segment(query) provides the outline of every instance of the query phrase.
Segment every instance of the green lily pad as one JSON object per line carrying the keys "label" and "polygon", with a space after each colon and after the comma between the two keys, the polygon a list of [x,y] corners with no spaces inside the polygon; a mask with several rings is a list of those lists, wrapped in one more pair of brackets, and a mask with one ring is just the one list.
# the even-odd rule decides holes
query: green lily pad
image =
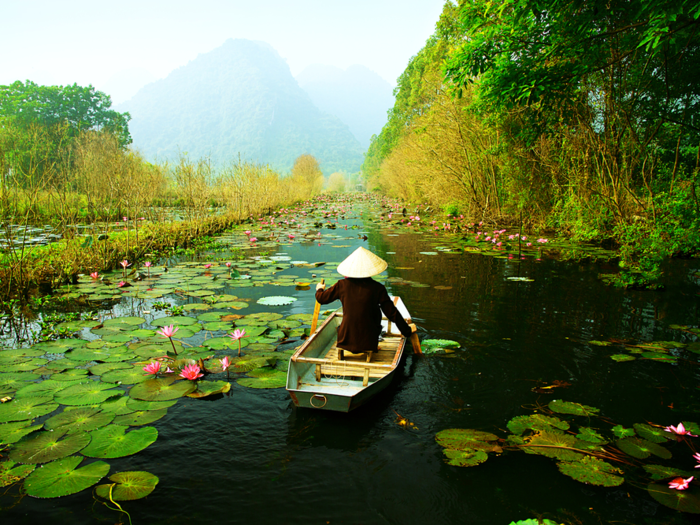
{"label": "green lily pad", "polygon": [[459,348],[461,343],[451,340],[437,339],[426,339],[421,342],[421,347],[428,349],[436,349]]}
{"label": "green lily pad", "polygon": [[205,323],[213,322],[217,322],[221,320],[221,319],[226,313],[217,311],[215,312],[208,312],[197,316],[197,319]]}
{"label": "green lily pad", "polygon": [[488,454],[482,450],[476,450],[470,449],[466,450],[444,449],[443,451],[447,459],[445,460],[449,465],[463,467],[468,467],[475,466],[484,462],[488,459]]}
{"label": "green lily pad", "polygon": [[438,444],[448,449],[466,451],[472,451],[481,450],[487,452],[501,452],[500,446],[496,443],[491,443],[498,440],[498,436],[487,432],[470,429],[447,429],[436,433],[436,440]]}
{"label": "green lily pad", "polygon": [[270,296],[261,298],[257,302],[259,304],[273,306],[279,306],[288,305],[296,301],[297,299],[293,297],[283,296]]}
{"label": "green lily pad", "polygon": [[666,485],[661,485],[652,483],[647,486],[648,492],[655,500],[664,505],[678,511],[696,514],[700,514],[700,492],[695,486],[691,489],[682,491],[670,488]]}
{"label": "green lily pad", "polygon": [[27,477],[24,483],[24,489],[29,496],[40,498],[51,498],[65,496],[79,492],[99,482],[109,471],[110,467],[107,463],[100,461],[94,462],[84,467],[76,469],[83,458],[78,456],[74,456],[50,463],[35,471]]}
{"label": "green lily pad", "polygon": [[36,383],[31,383],[18,390],[15,394],[15,398],[34,397],[40,396],[53,397],[56,393],[69,387],[90,380],[86,378],[82,380],[79,379],[75,381],[59,381],[47,380]]}
{"label": "green lily pad", "polygon": [[159,481],[159,478],[150,473],[142,471],[130,471],[117,473],[109,477],[113,484],[104,484],[96,486],[96,492],[99,497],[115,501],[127,501],[140,499],[150,494],[155,488]]}
{"label": "green lily pad", "polygon": [[196,390],[188,395],[188,397],[196,398],[200,398],[209,396],[228,392],[231,386],[229,382],[225,381],[200,381],[197,386]]}
{"label": "green lily pad", "polygon": [[127,403],[130,398],[127,396],[121,396],[121,397],[109,399],[99,404],[99,408],[104,412],[112,413],[116,415],[121,415],[130,413],[134,411],[134,409],[130,408]]}
{"label": "green lily pad", "polygon": [[670,451],[657,444],[647,440],[639,438],[625,438],[617,441],[616,444],[622,451],[632,456],[643,460],[653,454],[663,459],[670,459],[672,455]]}
{"label": "green lily pad", "polygon": [[54,416],[45,421],[44,426],[47,430],[61,429],[62,426],[70,433],[82,431],[88,432],[111,423],[115,416],[115,413],[105,412],[98,408],[76,408],[78,409],[66,410],[61,413]]}
{"label": "green lily pad", "polygon": [[584,416],[590,416],[595,415],[599,412],[599,408],[592,407],[578,403],[568,402],[560,400],[552,400],[548,406],[553,412]]}
{"label": "green lily pad", "polygon": [[70,387],[57,393],[55,397],[56,401],[64,405],[78,406],[85,405],[98,404],[110,398],[123,395],[123,391],[115,388],[118,385],[111,383],[106,383],[95,381],[89,381],[89,382],[77,384]]}
{"label": "green lily pad", "polygon": [[18,464],[13,461],[7,460],[0,463],[0,487],[5,487],[18,482],[25,478],[35,470],[36,465],[24,465]]}
{"label": "green lily pad", "polygon": [[136,411],[129,414],[117,416],[114,420],[114,424],[132,426],[137,426],[149,424],[163,417],[167,414],[167,407],[159,410],[154,410]]}
{"label": "green lily pad", "polygon": [[624,483],[624,478],[618,474],[622,474],[621,470],[606,462],[597,458],[589,456],[585,456],[581,459],[574,462],[563,461],[558,463],[559,470],[564,474],[574,479],[583,483],[608,487],[618,486]]}
{"label": "green lily pad", "polygon": [[0,405],[0,423],[31,420],[49,413],[57,409],[59,405],[52,402],[52,397],[36,397],[33,396],[20,399],[16,399]]}
{"label": "green lily pad", "polygon": [[146,322],[146,319],[142,317],[120,317],[118,318],[113,318],[107,319],[103,321],[103,326],[110,327],[127,327],[138,326]]}
{"label": "green lily pad", "polygon": [[537,434],[526,439],[526,443],[522,448],[527,454],[537,454],[565,461],[580,461],[585,455],[576,451],[576,438],[568,434],[558,431],[549,431],[545,430]]}
{"label": "green lily pad", "polygon": [[116,362],[112,363],[101,363],[93,366],[89,368],[90,374],[102,376],[101,375],[112,370],[127,369],[134,367],[131,364],[122,362]]}
{"label": "green lily pad", "polygon": [[596,444],[606,444],[608,441],[604,437],[597,433],[594,429],[587,427],[579,427],[579,434],[576,435],[576,438],[580,440]]}
{"label": "green lily pad", "polygon": [[[178,327],[182,327],[190,325],[197,323],[197,320],[195,318],[186,316],[174,316],[170,317],[165,317],[153,320],[150,324],[156,327],[161,327],[173,325]],[[174,337],[177,337],[177,333],[176,333]]]}
{"label": "green lily pad", "polygon": [[88,433],[84,432],[69,433],[67,428],[61,429],[60,428],[53,431],[48,431],[37,433],[23,441],[16,443],[12,449],[9,456],[12,461],[25,464],[33,464],[44,463],[68,456],[85,448],[90,442],[90,437]]}
{"label": "green lily pad", "polygon": [[615,436],[620,438],[631,437],[635,436],[636,434],[635,430],[622,427],[622,425],[617,425],[612,429]]}
{"label": "green lily pad", "polygon": [[174,382],[180,378],[170,377],[165,378],[156,378],[145,381],[133,386],[129,392],[129,396],[133,398],[145,401],[166,401],[185,396],[195,390],[195,385],[190,381],[184,381]]}
{"label": "green lily pad", "polygon": [[609,357],[617,362],[622,362],[635,360],[637,359],[633,356],[628,354],[614,354]]}
{"label": "green lily pad", "polygon": [[685,471],[678,469],[656,464],[643,465],[644,470],[651,475],[652,480],[660,480],[670,478],[680,477],[687,478],[695,475],[693,472]]}
{"label": "green lily pad", "polygon": [[286,384],[286,373],[278,370],[266,368],[258,368],[248,373],[252,377],[240,378],[236,381],[242,386],[259,389],[278,388],[284,387]]}
{"label": "green lily pad", "polygon": [[124,384],[135,384],[147,380],[152,377],[143,370],[143,367],[139,366],[134,368],[114,370],[104,373],[101,377],[102,381],[119,383]]}
{"label": "green lily pad", "polygon": [[177,403],[177,399],[172,400],[168,401],[144,401],[136,399],[129,397],[126,403],[127,406],[135,411],[149,411],[165,409],[169,408]]}
{"label": "green lily pad", "polygon": [[115,458],[122,457],[134,454],[144,449],[157,440],[158,432],[155,427],[144,427],[127,432],[128,426],[112,424],[105,427],[89,432],[92,440],[88,446],[80,452],[85,456],[99,458]]}
{"label": "green lily pad", "polygon": [[126,343],[131,341],[135,338],[130,331],[125,333],[120,333],[108,335],[103,336],[103,340],[109,342],[113,342]]}
{"label": "green lily pad", "polygon": [[0,424],[0,442],[5,443],[14,443],[18,441],[23,437],[42,428],[41,424],[32,426],[30,421],[22,421],[18,422]]}
{"label": "green lily pad", "polygon": [[654,443],[663,443],[669,440],[673,440],[677,437],[674,434],[667,432],[662,428],[656,427],[650,425],[637,423],[633,425],[638,435],[643,438]]}
{"label": "green lily pad", "polygon": [[232,330],[233,326],[232,322],[219,321],[214,322],[208,322],[203,325],[203,329],[209,331],[228,331]]}
{"label": "green lily pad", "polygon": [[531,415],[517,416],[510,421],[507,425],[508,429],[515,434],[521,435],[527,430],[531,430],[535,431],[544,430],[555,428],[562,430],[569,430],[569,424],[555,417],[546,416],[541,414],[533,414]]}
{"label": "green lily pad", "polygon": [[51,374],[51,381],[67,381],[74,382],[80,380],[87,380],[88,371],[84,369],[72,369],[61,373]]}
{"label": "green lily pad", "polygon": [[202,345],[213,350],[237,350],[240,342],[240,347],[242,348],[246,347],[249,343],[245,337],[241,339],[234,341],[228,336],[219,337],[213,338],[203,341]]}

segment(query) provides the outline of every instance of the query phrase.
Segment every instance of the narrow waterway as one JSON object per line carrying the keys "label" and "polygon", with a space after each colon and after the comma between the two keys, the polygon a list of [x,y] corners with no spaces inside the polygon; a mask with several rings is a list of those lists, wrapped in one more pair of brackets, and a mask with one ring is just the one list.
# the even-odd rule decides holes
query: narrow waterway
{"label": "narrow waterway", "polygon": [[[611,271],[603,263],[558,261],[547,257],[498,258],[467,252],[446,252],[436,248],[445,238],[396,230],[349,213],[336,230],[321,229],[322,238],[268,249],[268,255],[280,255],[298,261],[338,263],[358,246],[364,246],[390,262],[385,283],[390,293],[401,296],[424,339],[449,339],[461,344],[454,352],[408,357],[391,387],[356,412],[341,414],[294,408],[284,388],[250,389],[233,382],[229,394],[202,399],[181,398],[155,425],[159,434],[155,443],[137,454],[111,461],[112,471],[145,470],[160,477],[156,490],[144,500],[122,502],[134,525],[177,523],[306,524],[505,524],[539,516],[567,524],[692,524],[696,518],[659,504],[648,493],[639,462],[622,465],[626,483],[610,488],[577,482],[559,472],[555,459],[507,450],[472,468],[447,465],[435,433],[452,428],[477,429],[508,437],[507,423],[514,417],[545,411],[549,402],[557,398],[598,408],[602,417],[558,416],[576,425],[589,427],[613,440],[612,426],[641,424],[676,425],[681,421],[700,421],[698,354],[682,349],[670,350],[678,359],[671,364],[632,353],[634,360],[617,362],[609,356],[625,353],[631,346],[654,341],[695,342],[698,336],[671,325],[698,327],[698,260],[676,260],[667,265],[664,290],[651,292],[617,290],[602,283],[597,274]],[[6,524],[128,522],[126,517],[95,502],[90,490],[57,499],[18,498],[16,487],[0,497],[0,516]],[[272,311],[285,315],[313,312],[313,291],[265,286],[227,289],[222,292],[252,301],[240,314]],[[658,462],[692,472],[694,464],[687,446],[672,442],[673,460]],[[290,295],[298,300],[287,306],[262,306],[254,301],[268,295]],[[276,279],[288,274],[310,278],[316,270],[291,267],[275,273]],[[113,310],[129,314],[126,300]],[[177,296],[180,305],[200,301]],[[606,347],[589,341],[614,342]],[[414,425],[401,425],[402,417]]]}

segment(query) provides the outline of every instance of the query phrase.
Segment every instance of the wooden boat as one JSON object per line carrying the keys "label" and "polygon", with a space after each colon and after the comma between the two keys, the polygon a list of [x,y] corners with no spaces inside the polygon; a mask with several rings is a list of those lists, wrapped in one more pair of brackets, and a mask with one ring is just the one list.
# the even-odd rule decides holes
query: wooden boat
{"label": "wooden boat", "polygon": [[[288,370],[286,388],[296,406],[343,412],[348,412],[362,405],[389,385],[403,355],[406,340],[400,333],[392,333],[392,323],[384,317],[382,321],[384,337],[378,345],[378,350],[369,354],[353,354],[345,351],[343,360],[338,358],[338,349],[335,345],[337,340],[337,328],[342,320],[342,313],[336,310],[324,322],[291,357]],[[394,297],[393,301],[400,313],[410,323],[410,315],[399,297]],[[415,332],[411,338],[416,353],[420,353],[420,346]]]}

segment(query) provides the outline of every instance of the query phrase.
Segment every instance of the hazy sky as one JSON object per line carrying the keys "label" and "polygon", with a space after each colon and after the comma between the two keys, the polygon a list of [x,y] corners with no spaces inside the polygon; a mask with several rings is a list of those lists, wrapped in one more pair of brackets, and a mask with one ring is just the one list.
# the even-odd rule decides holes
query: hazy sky
{"label": "hazy sky", "polygon": [[118,2],[71,0],[0,0],[0,84],[29,79],[41,84],[90,84],[112,95],[115,103],[145,83],[164,77],[172,70],[184,65],[201,53],[209,52],[230,38],[244,38],[264,41],[272,45],[288,63],[294,76],[311,64],[335,65],[344,69],[353,64],[361,64],[375,71],[393,86],[409,60],[424,44],[433,31],[445,0],[158,0],[122,0]]}

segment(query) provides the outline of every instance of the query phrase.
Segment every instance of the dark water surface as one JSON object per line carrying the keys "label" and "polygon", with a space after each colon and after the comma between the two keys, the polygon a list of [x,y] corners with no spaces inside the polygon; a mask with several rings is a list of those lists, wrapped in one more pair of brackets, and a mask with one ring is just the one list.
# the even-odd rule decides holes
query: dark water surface
{"label": "dark water surface", "polygon": [[[698,325],[697,261],[673,261],[666,270],[667,288],[657,292],[624,291],[605,286],[596,276],[607,270],[599,264],[527,259],[517,262],[471,254],[422,255],[418,252],[434,250],[425,241],[407,234],[391,236],[366,224],[370,239],[363,241],[349,230],[344,240],[279,248],[295,260],[338,262],[361,244],[389,260],[388,275],[430,285],[423,288],[386,283],[392,294],[400,295],[420,328],[421,337],[455,339],[463,347],[451,355],[416,357],[409,355],[393,385],[367,406],[347,415],[293,408],[285,389],[255,390],[233,384],[229,395],[212,400],[181,399],[156,426],[159,440],[139,454],[110,462],[113,472],[144,469],[160,477],[160,484],[147,499],[122,504],[135,525],[175,523],[310,524],[502,524],[543,515],[560,523],[697,524],[693,515],[678,513],[655,502],[642,487],[628,482],[614,489],[582,484],[559,473],[554,459],[509,451],[471,469],[448,466],[433,436],[445,428],[474,428],[507,437],[506,422],[556,398],[598,407],[611,424],[595,419],[584,422],[609,436],[613,424],[631,427],[634,423],[677,424],[682,420],[699,421],[698,356],[687,352],[677,366],[648,360],[615,363],[609,356],[620,351],[588,344],[589,340],[695,340],[680,331],[669,329],[672,324]],[[2,524],[39,523],[68,524],[128,522],[124,516],[106,509],[87,492],[53,500],[23,499],[12,509],[10,496],[0,498]],[[267,287],[231,290],[241,298],[290,294],[300,299],[288,307],[255,306],[240,312],[275,311],[285,315],[313,310],[313,291],[271,290]],[[532,389],[559,380],[572,384],[549,395],[535,393]],[[679,447],[679,457],[668,463],[692,471],[691,455]],[[418,429],[407,429],[397,424],[397,413],[414,423]],[[534,282],[508,281],[510,276],[527,276]]]}

